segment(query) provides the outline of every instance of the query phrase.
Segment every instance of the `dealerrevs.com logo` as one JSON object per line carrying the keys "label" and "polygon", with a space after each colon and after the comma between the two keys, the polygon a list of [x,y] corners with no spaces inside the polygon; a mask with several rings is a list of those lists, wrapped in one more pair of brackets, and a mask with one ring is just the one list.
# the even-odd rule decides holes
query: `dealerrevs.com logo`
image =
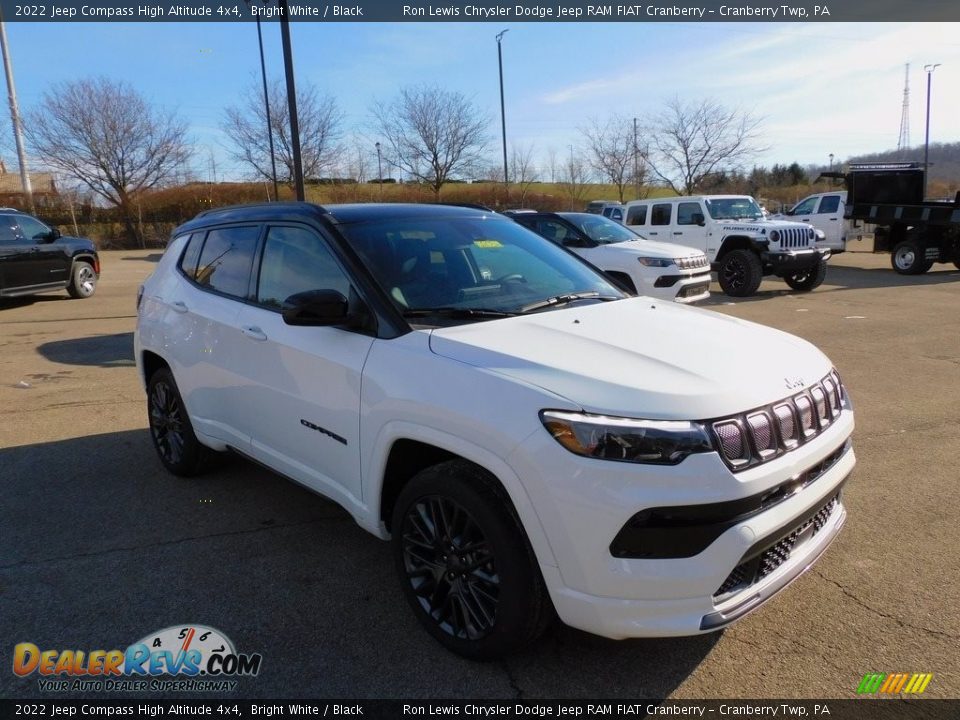
{"label": "dealerrevs.com logo", "polygon": [[20,677],[38,676],[38,689],[42,691],[150,691],[233,691],[238,685],[237,677],[258,675],[263,655],[238,653],[228,637],[214,628],[194,624],[169,627],[151,634],[121,650],[40,649],[35,643],[21,642],[13,648],[13,673]]}

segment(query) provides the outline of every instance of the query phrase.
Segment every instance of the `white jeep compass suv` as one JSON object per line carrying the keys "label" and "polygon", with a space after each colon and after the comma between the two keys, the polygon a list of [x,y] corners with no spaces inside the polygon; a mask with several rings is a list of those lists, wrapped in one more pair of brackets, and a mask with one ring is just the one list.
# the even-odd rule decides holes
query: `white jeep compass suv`
{"label": "white jeep compass suv", "polygon": [[401,589],[422,625],[445,646],[467,657],[491,658],[516,650],[541,634],[555,613],[569,625],[612,638],[687,635],[715,630],[754,610],[811,566],[837,535],[846,517],[841,490],[856,461],[849,441],[855,421],[847,395],[831,362],[810,343],[776,330],[672,302],[626,296],[583,260],[495,212],[446,206],[358,205],[323,207],[302,203],[278,203],[208,211],[177,229],[158,267],[140,291],[134,353],[146,391],[150,433],[162,464],[176,475],[195,475],[219,452],[228,450],[249,457],[338,502],[367,530],[392,543]]}

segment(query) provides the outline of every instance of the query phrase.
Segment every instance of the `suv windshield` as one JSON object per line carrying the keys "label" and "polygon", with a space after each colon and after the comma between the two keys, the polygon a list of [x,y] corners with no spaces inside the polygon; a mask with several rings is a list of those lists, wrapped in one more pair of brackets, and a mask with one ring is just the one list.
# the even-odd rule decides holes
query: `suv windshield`
{"label": "suv windshield", "polygon": [[727,219],[744,220],[759,220],[763,218],[763,214],[757,203],[750,197],[706,199],[705,204],[711,217],[717,220]]}
{"label": "suv windshield", "polygon": [[602,216],[573,213],[560,213],[560,215],[574,225],[589,238],[599,244],[610,244],[638,240],[644,237],[621,224]]}
{"label": "suv windshield", "polygon": [[429,317],[433,315],[464,321],[556,307],[570,302],[618,299],[626,297],[586,263],[510,220],[486,217],[442,217],[432,216],[350,224],[339,227],[395,305],[406,317]]}

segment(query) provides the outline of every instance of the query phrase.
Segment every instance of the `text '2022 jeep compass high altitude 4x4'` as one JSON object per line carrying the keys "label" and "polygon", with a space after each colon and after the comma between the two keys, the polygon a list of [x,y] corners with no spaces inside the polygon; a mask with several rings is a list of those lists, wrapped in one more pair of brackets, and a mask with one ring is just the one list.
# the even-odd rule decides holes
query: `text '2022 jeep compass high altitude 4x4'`
{"label": "text '2022 jeep compass high altitude 4x4'", "polygon": [[402,591],[424,627],[445,646],[468,657],[491,658],[516,650],[540,634],[555,613],[569,625],[611,638],[687,635],[719,629],[758,607],[817,561],[845,523],[842,487],[854,466],[852,408],[836,369],[815,346],[780,331],[672,302],[627,296],[577,256],[494,212],[446,206],[388,205],[315,206],[300,202],[209,210],[177,229],[155,271],[140,290],[135,354],[147,393],[149,428],[161,461],[174,474],[196,474],[217,451],[235,450],[338,502],[371,534],[391,540]]}

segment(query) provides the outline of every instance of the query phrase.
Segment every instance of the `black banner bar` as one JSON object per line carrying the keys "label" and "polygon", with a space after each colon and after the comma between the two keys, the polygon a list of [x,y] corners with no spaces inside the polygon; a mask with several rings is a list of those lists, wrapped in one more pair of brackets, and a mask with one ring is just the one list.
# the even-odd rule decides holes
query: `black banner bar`
{"label": "black banner bar", "polygon": [[[818,0],[811,2],[802,0],[750,0],[705,0],[701,2],[680,0],[633,4],[626,0],[612,3],[592,2],[581,0],[492,0],[290,0],[288,12],[289,20],[301,22],[535,22],[918,22],[947,22],[960,20],[960,3],[954,0]],[[173,0],[166,2],[151,0],[58,0],[31,2],[0,0],[4,21],[11,22],[232,22],[278,20],[281,11],[276,0],[249,2],[242,0]]]}

